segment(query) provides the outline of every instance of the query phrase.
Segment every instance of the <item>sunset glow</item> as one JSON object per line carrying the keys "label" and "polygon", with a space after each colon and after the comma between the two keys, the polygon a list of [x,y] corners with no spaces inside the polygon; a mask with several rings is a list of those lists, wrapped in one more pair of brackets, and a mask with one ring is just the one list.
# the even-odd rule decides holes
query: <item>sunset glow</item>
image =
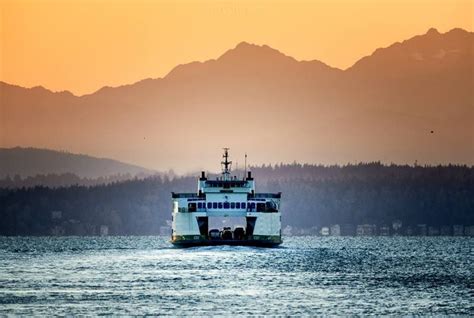
{"label": "sunset glow", "polygon": [[177,65],[194,61],[202,61],[215,58],[242,41],[258,44],[266,44],[300,60],[310,60],[317,59],[331,66],[345,69],[363,56],[370,54],[376,49],[427,31],[431,27],[436,27],[441,33],[457,27],[472,31],[473,1],[357,1],[234,1],[11,1],[7,0],[0,3],[1,17],[0,81],[27,87],[41,85],[54,91],[68,90],[77,95],[92,93],[104,86],[117,86],[131,83],[147,78],[163,77]]}

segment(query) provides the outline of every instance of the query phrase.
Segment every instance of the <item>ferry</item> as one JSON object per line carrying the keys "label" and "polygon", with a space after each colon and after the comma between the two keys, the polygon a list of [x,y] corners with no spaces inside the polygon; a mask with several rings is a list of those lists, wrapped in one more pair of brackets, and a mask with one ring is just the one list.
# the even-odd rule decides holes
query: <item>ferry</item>
{"label": "ferry", "polygon": [[[281,193],[256,193],[255,188],[255,181],[250,171],[245,171],[243,179],[231,175],[231,167],[232,163],[229,159],[228,147],[224,149],[221,175],[212,180],[208,178],[203,170],[198,180],[197,193],[172,193],[173,206],[171,243],[176,246],[183,247],[219,245],[231,245],[269,247],[276,247],[282,243],[281,232],[281,216],[280,207]],[[217,219],[224,223],[232,219],[240,220],[243,224],[238,224],[216,228],[209,228]]]}

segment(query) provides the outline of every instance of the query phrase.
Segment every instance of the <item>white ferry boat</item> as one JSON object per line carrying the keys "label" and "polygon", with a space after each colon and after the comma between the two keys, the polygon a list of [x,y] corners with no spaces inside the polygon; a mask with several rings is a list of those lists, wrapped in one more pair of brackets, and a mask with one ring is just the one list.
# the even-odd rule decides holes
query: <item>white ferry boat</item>
{"label": "white ferry boat", "polygon": [[[172,193],[173,206],[172,219],[172,234],[171,243],[181,247],[215,245],[239,245],[273,247],[282,243],[281,234],[281,220],[280,205],[281,193],[255,193],[255,182],[250,171],[243,179],[231,175],[231,163],[229,159],[228,148],[224,148],[224,152],[222,164],[222,175],[213,180],[209,180],[203,171],[198,181],[198,188],[196,193]],[[224,222],[232,219],[240,220],[243,224],[218,228],[212,228],[213,220],[220,220]]]}

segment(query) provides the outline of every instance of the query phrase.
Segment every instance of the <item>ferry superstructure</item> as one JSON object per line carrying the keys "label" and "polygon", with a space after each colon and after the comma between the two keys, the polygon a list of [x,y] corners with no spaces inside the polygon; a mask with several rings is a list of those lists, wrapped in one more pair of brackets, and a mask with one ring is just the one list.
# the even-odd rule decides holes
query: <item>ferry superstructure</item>
{"label": "ferry superstructure", "polygon": [[[183,247],[213,245],[241,245],[271,247],[277,246],[282,243],[281,232],[281,216],[280,207],[281,193],[255,193],[255,181],[250,171],[242,179],[231,175],[231,163],[229,159],[228,148],[224,148],[222,167],[222,175],[210,181],[203,170],[198,181],[197,193],[172,193],[173,208],[172,217],[172,232],[171,243],[177,246]],[[209,225],[212,218],[231,218],[233,217],[240,218],[245,223],[240,226],[217,228],[210,228]]]}

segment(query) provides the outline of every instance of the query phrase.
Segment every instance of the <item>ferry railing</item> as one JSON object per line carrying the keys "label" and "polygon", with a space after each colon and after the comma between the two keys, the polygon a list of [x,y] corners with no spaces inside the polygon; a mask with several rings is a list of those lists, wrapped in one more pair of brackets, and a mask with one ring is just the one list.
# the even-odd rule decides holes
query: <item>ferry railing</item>
{"label": "ferry railing", "polygon": [[[242,211],[251,212],[266,213],[270,213],[279,212],[278,208],[272,207],[268,207],[257,209],[257,207],[253,207],[254,208],[239,209],[236,208],[234,209],[229,208],[224,210],[226,211],[233,212],[233,211],[237,212]],[[186,207],[178,207],[178,212],[184,213],[205,212],[211,212],[217,210],[223,210],[225,209],[209,209],[205,208],[197,209],[190,209]]]}

